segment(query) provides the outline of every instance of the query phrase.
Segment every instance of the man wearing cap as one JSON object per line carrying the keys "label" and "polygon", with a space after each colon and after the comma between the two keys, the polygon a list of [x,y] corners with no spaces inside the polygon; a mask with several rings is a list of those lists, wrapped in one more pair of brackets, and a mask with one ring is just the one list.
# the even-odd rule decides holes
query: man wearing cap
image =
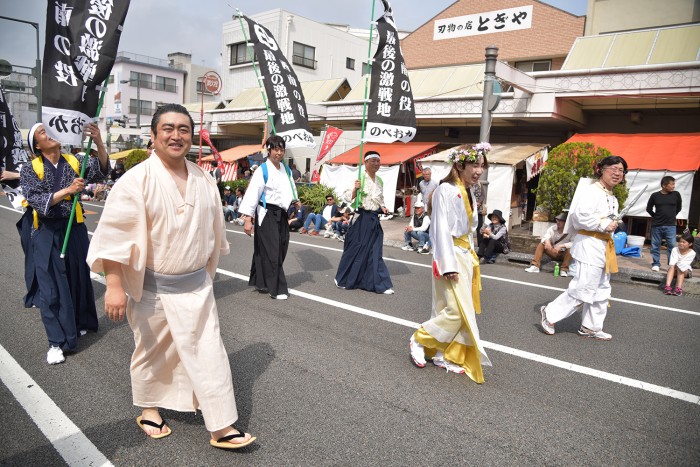
{"label": "man wearing cap", "polygon": [[430,217],[425,212],[425,208],[422,201],[417,201],[414,207],[415,208],[414,215],[405,229],[404,236],[405,245],[401,249],[407,251],[416,249],[412,243],[412,239],[418,240],[418,246],[416,251],[421,254],[430,254],[430,249],[427,245],[429,238]]}
{"label": "man wearing cap", "polygon": [[383,183],[377,172],[380,166],[380,154],[375,151],[368,151],[364,158],[364,170],[360,169],[360,179],[355,181],[353,188],[346,191],[343,196],[346,201],[357,206],[357,218],[350,227],[345,237],[344,249],[335,278],[335,283],[339,288],[348,289],[361,289],[382,294],[394,294],[393,287],[388,270],[382,258],[383,232],[379,219],[379,213],[387,214],[388,210],[384,204]]}
{"label": "man wearing cap", "polygon": [[253,174],[238,212],[243,215],[245,233],[251,236],[255,227],[254,248],[249,283],[262,293],[269,293],[273,299],[287,300],[289,294],[283,267],[289,244],[289,234],[288,209],[293,200],[298,198],[290,170],[282,161],[285,154],[286,142],[281,136],[273,135],[268,138],[265,144],[268,152],[268,158]]}
{"label": "man wearing cap", "polygon": [[224,188],[223,199],[222,197],[223,205],[223,209],[224,219],[229,221],[233,223],[237,216],[236,209],[236,196],[231,193],[231,187],[227,185]]}
{"label": "man wearing cap", "polygon": [[89,243],[87,230],[83,221],[83,211],[81,203],[76,204],[75,218],[70,233],[65,259],[60,257],[74,198],[84,190],[86,181],[90,183],[102,181],[110,174],[110,164],[97,124],[89,123],[84,132],[91,137],[98,150],[98,157],[87,157],[85,180],[79,176],[80,168],[85,155],[61,154],[61,143],[49,137],[42,124],[35,124],[30,130],[27,143],[31,152],[37,156],[30,164],[24,164],[21,171],[21,184],[23,193],[34,212],[34,217],[31,244],[39,290],[41,315],[49,343],[46,363],[55,364],[65,362],[64,351],[77,349],[77,336],[99,329],[90,274],[86,259]]}
{"label": "man wearing cap", "polygon": [[569,265],[572,259],[570,251],[572,243],[564,230],[567,214],[561,212],[555,219],[555,224],[548,229],[538,245],[533,259],[531,262],[531,266],[525,269],[526,272],[539,273],[543,254],[545,254],[553,260],[561,262],[560,276],[564,277],[568,276]]}
{"label": "man wearing cap", "polygon": [[307,207],[303,205],[300,200],[296,199],[297,200],[293,200],[292,206],[288,209],[288,222],[290,231],[296,231],[302,228],[306,215]]}

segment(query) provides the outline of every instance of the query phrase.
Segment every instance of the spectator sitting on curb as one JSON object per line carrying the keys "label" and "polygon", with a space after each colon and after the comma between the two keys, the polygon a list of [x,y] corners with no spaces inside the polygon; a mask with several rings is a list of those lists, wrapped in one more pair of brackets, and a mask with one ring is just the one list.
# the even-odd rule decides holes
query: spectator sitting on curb
{"label": "spectator sitting on curb", "polygon": [[226,221],[233,222],[237,216],[235,212],[236,202],[236,198],[231,192],[231,187],[227,185],[224,188],[223,198],[222,196],[223,208],[224,220]]}
{"label": "spectator sitting on curb", "polygon": [[481,229],[481,237],[479,240],[479,249],[477,254],[481,262],[486,262],[490,264],[494,263],[498,253],[509,254],[510,248],[508,234],[505,221],[500,210],[495,210],[487,216],[492,222]]}
{"label": "spectator sitting on curb", "polygon": [[345,206],[338,209],[338,214],[330,219],[331,228],[332,234],[328,236],[328,229],[324,236],[324,237],[331,236],[336,239],[343,240],[346,233],[349,227],[351,210],[349,206]]}
{"label": "spectator sitting on curb", "polygon": [[304,223],[304,225],[299,231],[300,235],[308,232],[308,234],[314,236],[319,234],[321,227],[326,225],[331,218],[337,215],[338,206],[337,206],[333,195],[326,195],[326,204],[320,213],[312,213],[308,215]]}
{"label": "spectator sitting on curb", "polygon": [[545,254],[555,261],[561,261],[560,276],[567,277],[569,272],[569,265],[572,259],[570,249],[572,244],[571,241],[565,242],[565,240],[570,240],[564,230],[567,214],[561,212],[555,219],[555,224],[548,229],[538,245],[530,267],[525,269],[526,272],[539,273],[543,254]]}
{"label": "spectator sitting on curb", "polygon": [[[696,254],[692,248],[694,241],[694,237],[689,233],[684,233],[679,238],[676,245],[671,252],[664,293],[670,295],[682,296],[683,292],[682,287],[685,277],[691,277],[692,273],[692,268],[691,266]],[[674,276],[676,277],[676,286],[673,290],[671,286]]]}
{"label": "spectator sitting on curb", "polygon": [[289,227],[290,231],[295,231],[301,228],[303,225],[304,220],[306,216],[306,206],[302,205],[301,201],[297,199],[293,201],[288,211],[288,219]]}
{"label": "spectator sitting on curb", "polygon": [[[426,215],[423,202],[418,201],[415,205],[414,215],[405,229],[404,236],[405,245],[401,249],[406,251],[411,250],[415,250],[421,254],[429,254],[431,249],[425,245],[429,238],[430,217]],[[417,251],[412,243],[412,239],[416,239],[418,243]]]}

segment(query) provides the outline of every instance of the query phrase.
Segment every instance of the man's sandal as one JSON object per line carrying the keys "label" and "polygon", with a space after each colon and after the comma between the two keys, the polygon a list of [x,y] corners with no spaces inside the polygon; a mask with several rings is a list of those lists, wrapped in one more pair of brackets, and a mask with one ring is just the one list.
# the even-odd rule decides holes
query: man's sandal
{"label": "man's sandal", "polygon": [[[142,416],[138,416],[136,419],[138,425],[144,432],[148,436],[153,439],[160,439],[168,436],[173,432],[166,424],[165,420],[158,424],[150,420],[143,419]],[[163,427],[167,428],[167,432],[162,432],[159,434],[150,434],[145,430],[144,425],[146,425],[160,429],[162,431]]]}
{"label": "man's sandal", "polygon": [[249,440],[241,443],[234,443],[228,442],[233,439],[238,438],[244,438],[246,435],[246,433],[236,433],[219,438],[218,440],[210,439],[210,445],[217,448],[224,449],[238,449],[249,445],[255,441],[257,437],[251,436]]}

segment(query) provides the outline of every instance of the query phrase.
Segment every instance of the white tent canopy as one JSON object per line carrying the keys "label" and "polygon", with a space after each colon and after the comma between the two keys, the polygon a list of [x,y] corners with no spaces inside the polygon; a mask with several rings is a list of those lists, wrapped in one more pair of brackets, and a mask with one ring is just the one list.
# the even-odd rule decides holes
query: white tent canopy
{"label": "white tent canopy", "polygon": [[[336,165],[324,164],[320,177],[320,183],[333,188],[338,196],[342,197],[345,191],[352,188],[358,177],[358,170],[356,166],[342,165]],[[383,190],[385,203],[389,212],[394,212],[395,205],[396,189],[400,165],[395,165],[391,166],[381,166],[376,174],[382,179],[384,185]]]}

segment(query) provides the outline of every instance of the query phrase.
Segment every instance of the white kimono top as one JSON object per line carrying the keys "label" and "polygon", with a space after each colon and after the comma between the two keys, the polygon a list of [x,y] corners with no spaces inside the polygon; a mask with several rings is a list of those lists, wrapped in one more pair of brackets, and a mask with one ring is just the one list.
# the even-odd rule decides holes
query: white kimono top
{"label": "white kimono top", "polygon": [[145,267],[157,273],[174,275],[192,272],[205,267],[213,280],[220,255],[229,254],[220,196],[214,179],[193,162],[185,161],[188,172],[185,200],[181,197],[175,182],[155,152],[151,157],[126,172],[114,185],[107,200],[104,211],[89,247],[87,261],[94,272],[104,272],[103,259],[121,263],[122,283],[128,295],[138,302],[142,297]]}
{"label": "white kimono top", "polygon": [[468,234],[468,242],[474,250],[474,243],[473,238],[478,221],[478,216],[476,200],[470,190],[466,190],[472,200],[473,211],[471,218],[467,215],[461,191],[458,186],[448,183],[442,183],[433,191],[432,200],[430,238],[433,249],[434,264],[437,268],[440,275],[452,272],[458,272],[458,266],[455,248],[461,248],[453,244],[453,237],[461,237]]}
{"label": "white kimono top", "polygon": [[261,224],[268,210],[258,205],[264,192],[266,204],[272,204],[280,207],[286,212],[294,199],[295,193],[292,188],[293,180],[290,184],[290,178],[282,163],[278,170],[271,161],[267,160],[263,163],[267,165],[268,175],[268,179],[266,184],[264,180],[262,166],[259,167],[253,174],[250,180],[244,196],[239,208],[239,213],[253,217],[257,211],[259,224]]}
{"label": "white kimono top", "polygon": [[[361,179],[363,183],[358,191],[362,190],[363,193],[361,197],[360,208],[370,211],[376,211],[385,206],[383,190],[383,185],[377,174],[375,174],[375,181],[372,180],[363,169]],[[352,198],[352,193],[354,189],[354,184],[350,189],[345,191],[343,195],[344,200],[349,203],[354,203],[355,198]]]}
{"label": "white kimono top", "polygon": [[[569,215],[571,221],[568,232],[573,234],[580,230],[585,230],[597,232],[604,232],[606,227],[613,221],[607,216],[618,214],[618,201],[613,193],[602,186],[599,181],[586,187]],[[576,260],[591,265],[599,267],[605,267],[606,259],[606,241],[586,235],[577,234],[573,239],[571,254]]]}

